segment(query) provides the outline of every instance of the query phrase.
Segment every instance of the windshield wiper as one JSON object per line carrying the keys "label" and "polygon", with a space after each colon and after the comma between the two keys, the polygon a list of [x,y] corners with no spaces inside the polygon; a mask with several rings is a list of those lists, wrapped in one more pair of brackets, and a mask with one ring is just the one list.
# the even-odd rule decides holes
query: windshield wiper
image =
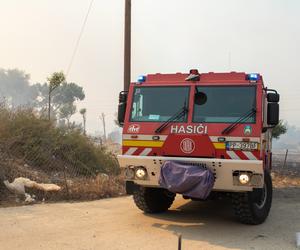
{"label": "windshield wiper", "polygon": [[239,118],[238,120],[231,124],[222,131],[222,134],[228,134],[230,132],[239,124],[255,114],[256,114],[256,110],[257,109],[253,108],[252,109]]}
{"label": "windshield wiper", "polygon": [[184,104],[184,106],[176,113],[172,116],[160,126],[155,130],[155,133],[159,133],[163,130],[172,122],[176,121],[186,114],[188,113],[188,107],[187,109],[186,104]]}

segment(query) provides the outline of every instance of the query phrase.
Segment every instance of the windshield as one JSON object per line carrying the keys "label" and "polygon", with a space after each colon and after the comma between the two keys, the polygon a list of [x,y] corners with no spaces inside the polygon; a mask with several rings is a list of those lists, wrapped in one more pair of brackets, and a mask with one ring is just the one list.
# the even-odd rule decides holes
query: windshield
{"label": "windshield", "polygon": [[[230,123],[235,122],[241,117],[251,110],[256,108],[256,86],[243,87],[245,86],[225,86],[227,87],[216,86],[208,87],[204,86],[202,87],[197,87],[196,91],[194,107],[193,122],[221,123]],[[255,115],[251,115],[240,123],[255,123]]]}
{"label": "windshield", "polygon": [[[189,87],[135,87],[134,92],[133,101],[131,111],[131,117],[130,121],[137,122],[164,122],[170,119],[176,113],[184,107],[188,106],[189,96]],[[173,121],[182,122],[187,122],[187,113],[176,119]]]}

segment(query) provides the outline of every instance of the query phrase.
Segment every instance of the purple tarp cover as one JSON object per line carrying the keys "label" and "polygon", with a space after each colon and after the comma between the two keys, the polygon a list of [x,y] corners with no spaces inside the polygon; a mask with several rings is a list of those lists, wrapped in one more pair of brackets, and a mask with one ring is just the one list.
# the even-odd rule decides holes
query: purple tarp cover
{"label": "purple tarp cover", "polygon": [[211,170],[208,169],[203,166],[188,164],[183,163],[174,161],[167,161],[162,165],[160,174],[159,183],[161,187],[165,188],[174,193],[179,193],[192,198],[201,199],[206,199],[209,195],[214,185],[214,176]]}

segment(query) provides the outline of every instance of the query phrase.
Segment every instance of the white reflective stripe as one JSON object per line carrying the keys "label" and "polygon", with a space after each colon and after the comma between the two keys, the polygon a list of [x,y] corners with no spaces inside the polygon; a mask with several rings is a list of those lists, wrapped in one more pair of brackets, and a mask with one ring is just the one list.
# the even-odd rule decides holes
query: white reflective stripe
{"label": "white reflective stripe", "polygon": [[147,156],[152,150],[152,148],[145,148],[140,154],[140,156]]}
{"label": "white reflective stripe", "polygon": [[232,159],[240,159],[240,157],[233,151],[226,151],[226,152],[230,157]]}
{"label": "white reflective stripe", "polygon": [[261,139],[258,137],[234,137],[218,136],[209,136],[210,140],[213,142],[218,142],[218,138],[225,138],[226,141],[242,141],[246,138],[250,140],[250,142],[257,142],[259,143]]}
{"label": "white reflective stripe", "polygon": [[253,153],[248,151],[242,151],[248,158],[250,160],[257,160],[257,159],[254,154],[253,156]]}
{"label": "white reflective stripe", "polygon": [[132,148],[128,148],[130,149],[124,154],[127,155],[131,155],[139,148],[133,147]]}
{"label": "white reflective stripe", "polygon": [[[159,136],[159,140],[157,141],[165,141],[167,137],[167,135],[151,135],[135,134],[123,134],[122,138],[124,139],[122,140],[151,140],[151,141],[153,140],[153,136]],[[137,136],[137,138],[133,138],[130,136]]]}

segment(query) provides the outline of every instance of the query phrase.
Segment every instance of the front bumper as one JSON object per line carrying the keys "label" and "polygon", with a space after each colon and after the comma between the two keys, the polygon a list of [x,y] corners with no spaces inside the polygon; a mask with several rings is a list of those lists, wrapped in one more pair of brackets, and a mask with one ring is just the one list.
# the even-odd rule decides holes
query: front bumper
{"label": "front bumper", "polygon": [[[158,182],[161,168],[165,161],[175,161],[194,164],[204,165],[214,173],[215,177],[215,183],[213,189],[215,191],[227,191],[232,192],[251,191],[255,188],[262,188],[264,183],[264,179],[263,162],[259,160],[242,160],[220,159],[194,158],[174,157],[145,156],[118,155],[118,160],[121,168],[125,169],[132,167],[144,167],[147,171],[147,176],[145,180],[140,180],[135,178],[125,179],[128,181],[132,181],[136,184],[143,186],[156,187],[160,187]],[[246,185],[239,184],[237,173],[243,173],[246,172],[251,175],[250,183]]]}

